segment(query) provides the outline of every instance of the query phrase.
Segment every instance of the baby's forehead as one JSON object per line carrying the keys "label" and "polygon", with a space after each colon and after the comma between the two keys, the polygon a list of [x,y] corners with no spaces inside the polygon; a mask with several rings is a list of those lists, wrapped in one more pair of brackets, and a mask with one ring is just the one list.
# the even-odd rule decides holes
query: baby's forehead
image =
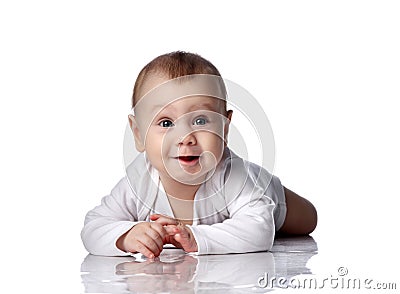
{"label": "baby's forehead", "polygon": [[217,97],[197,95],[193,95],[191,96],[186,96],[175,100],[168,103],[169,104],[159,103],[155,104],[154,107],[163,111],[167,111],[194,112],[200,110],[205,110],[217,112],[223,112],[225,109],[225,103],[224,105],[225,100]]}
{"label": "baby's forehead", "polygon": [[196,75],[186,76],[174,79],[171,80],[159,75],[152,75],[145,80],[141,93],[141,98],[136,102],[135,111],[139,109],[141,113],[151,111],[155,106],[159,109],[178,103],[184,103],[187,105],[193,104],[194,106],[202,104],[210,104],[216,106],[224,105],[225,101],[225,95],[224,88],[221,87],[221,82],[223,83],[221,77],[210,75]]}

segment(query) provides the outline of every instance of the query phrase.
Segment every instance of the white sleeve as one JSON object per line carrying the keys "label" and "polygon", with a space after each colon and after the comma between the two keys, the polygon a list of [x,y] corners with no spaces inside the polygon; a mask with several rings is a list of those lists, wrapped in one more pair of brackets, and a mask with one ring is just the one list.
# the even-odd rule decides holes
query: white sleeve
{"label": "white sleeve", "polygon": [[[238,253],[262,251],[266,251],[271,249],[273,244],[275,234],[275,230],[273,214],[275,204],[269,195],[272,190],[268,188],[271,175],[264,170],[261,170],[261,179],[244,173],[242,169],[238,169],[232,177],[230,182],[226,182],[224,191],[226,199],[228,199],[227,208],[230,216],[221,223],[205,225],[190,226],[198,246],[198,250],[197,254],[215,254]],[[239,185],[242,180],[243,185]],[[259,168],[256,172],[260,172]]]}
{"label": "white sleeve", "polygon": [[124,256],[129,254],[120,250],[116,246],[117,239],[139,222],[137,220],[136,205],[132,195],[133,193],[126,178],[123,178],[112,190],[110,194],[102,198],[101,204],[87,213],[81,235],[82,240],[85,247],[89,253],[97,255],[114,256]]}
{"label": "white sleeve", "polygon": [[275,231],[272,217],[272,213],[274,206],[272,203],[267,204],[268,200],[265,199],[260,201],[251,208],[251,204],[246,204],[240,208],[227,219],[221,223],[217,223],[212,225],[204,225],[190,226],[198,246],[198,250],[197,254],[215,254],[238,253],[262,251],[266,251],[272,249]]}

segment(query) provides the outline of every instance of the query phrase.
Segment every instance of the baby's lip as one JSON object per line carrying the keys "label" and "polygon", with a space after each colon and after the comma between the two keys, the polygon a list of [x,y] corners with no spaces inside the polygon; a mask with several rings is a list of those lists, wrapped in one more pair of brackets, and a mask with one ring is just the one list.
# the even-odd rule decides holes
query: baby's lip
{"label": "baby's lip", "polygon": [[200,155],[181,155],[173,157],[176,159],[181,159],[185,160],[192,159],[196,159],[200,157]]}
{"label": "baby's lip", "polygon": [[202,153],[201,151],[197,150],[178,150],[181,152],[177,152],[171,156],[174,158],[187,157],[200,157]]}
{"label": "baby's lip", "polygon": [[200,155],[181,155],[173,158],[177,159],[180,163],[181,164],[187,166],[193,166],[197,165],[199,161]]}

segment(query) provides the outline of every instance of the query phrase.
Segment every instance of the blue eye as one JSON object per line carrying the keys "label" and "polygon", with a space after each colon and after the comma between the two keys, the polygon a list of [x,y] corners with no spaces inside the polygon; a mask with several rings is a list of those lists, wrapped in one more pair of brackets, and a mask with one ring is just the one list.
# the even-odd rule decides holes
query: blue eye
{"label": "blue eye", "polygon": [[207,119],[203,117],[198,117],[200,118],[196,118],[193,123],[195,125],[205,125],[208,121]]}
{"label": "blue eye", "polygon": [[174,124],[171,120],[165,119],[166,120],[162,120],[159,124],[161,127],[165,128],[169,128],[174,126]]}

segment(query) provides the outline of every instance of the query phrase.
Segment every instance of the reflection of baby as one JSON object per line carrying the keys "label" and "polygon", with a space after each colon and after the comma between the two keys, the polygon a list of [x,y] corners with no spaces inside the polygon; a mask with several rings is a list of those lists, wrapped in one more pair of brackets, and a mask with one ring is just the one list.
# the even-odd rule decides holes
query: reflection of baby
{"label": "reflection of baby", "polygon": [[149,259],[143,262],[137,262],[135,261],[122,263],[116,266],[116,274],[119,275],[126,276],[126,281],[128,285],[128,290],[141,293],[161,293],[167,291],[172,291],[175,293],[194,293],[193,277],[194,277],[198,261],[196,258],[185,254],[173,254],[174,259],[169,260],[168,256],[163,256],[158,260]]}
{"label": "reflection of baby", "polygon": [[[231,289],[236,287],[245,288],[257,287],[258,278],[266,273],[273,277],[275,276],[273,253],[266,252],[243,254],[221,255],[191,256],[177,250],[170,250],[174,253],[163,252],[158,259],[147,259],[138,261],[133,258],[124,260],[114,257],[107,257],[88,255],[83,262],[81,270],[87,273],[81,276],[87,290],[101,292],[105,290],[111,291],[114,284],[113,294],[117,289],[121,290],[127,287],[131,292],[170,292],[195,293],[204,289],[211,289],[215,291],[219,289]],[[243,267],[243,264],[252,265]]]}
{"label": "reflection of baby", "polygon": [[137,150],[142,152],[127,169],[127,176],[120,181],[108,196],[103,198],[101,205],[88,212],[82,234],[84,245],[90,253],[101,255],[126,255],[130,253],[139,252],[151,258],[159,255],[165,244],[172,244],[186,251],[201,254],[212,254],[263,251],[271,249],[276,231],[285,234],[308,234],[314,230],[317,220],[316,211],[311,203],[281,185],[280,180],[262,168],[235,155],[227,146],[227,136],[232,115],[232,111],[226,109],[226,92],[218,70],[209,62],[196,54],[176,52],[157,57],[140,72],[135,84],[133,95],[134,116],[129,116]]}

